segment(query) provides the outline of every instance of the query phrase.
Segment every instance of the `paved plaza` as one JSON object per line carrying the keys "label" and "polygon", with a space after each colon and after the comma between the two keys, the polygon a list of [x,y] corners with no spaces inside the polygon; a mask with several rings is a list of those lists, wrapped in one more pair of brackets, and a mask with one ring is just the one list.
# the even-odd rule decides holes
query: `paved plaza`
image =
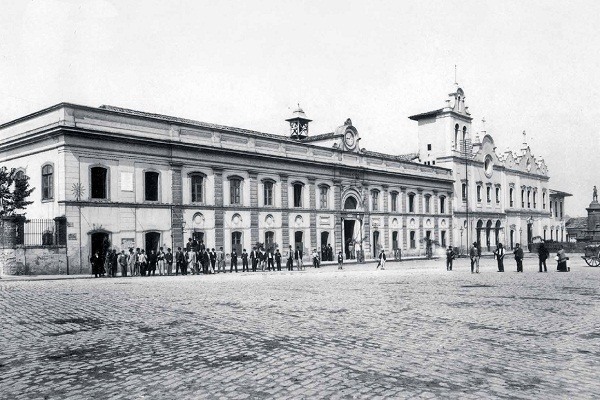
{"label": "paved plaza", "polygon": [[572,256],[571,273],[556,273],[553,260],[550,273],[537,273],[536,259],[526,258],[524,274],[516,274],[513,260],[507,260],[506,273],[497,273],[492,259],[482,260],[482,274],[470,274],[466,258],[456,261],[454,271],[447,272],[442,260],[389,263],[385,271],[375,270],[375,264],[349,265],[341,272],[334,265],[300,272],[244,273],[209,276],[40,280],[0,279],[0,398],[5,399],[141,399],[368,398],[487,398],[558,399],[600,398],[600,268],[585,267],[583,261]]}

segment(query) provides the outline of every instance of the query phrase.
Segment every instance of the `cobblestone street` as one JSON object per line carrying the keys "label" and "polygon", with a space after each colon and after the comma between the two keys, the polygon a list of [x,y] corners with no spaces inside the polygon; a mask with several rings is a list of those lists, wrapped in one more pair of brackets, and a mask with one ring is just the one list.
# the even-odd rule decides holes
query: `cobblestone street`
{"label": "cobblestone street", "polygon": [[110,398],[114,399],[251,398],[506,398],[541,399],[592,398],[600,396],[600,269],[587,267],[572,255],[571,273],[557,273],[552,260],[549,274],[537,273],[536,259],[526,258],[524,274],[516,274],[512,260],[507,260],[506,273],[497,273],[492,259],[482,260],[482,274],[470,274],[466,258],[455,262],[455,271],[447,272],[442,260],[389,263],[385,271],[375,270],[375,264],[351,265],[341,272],[334,265],[302,272],[244,273],[209,276],[43,280],[39,281],[0,279],[0,307],[2,314],[0,341],[0,398],[5,399]]}

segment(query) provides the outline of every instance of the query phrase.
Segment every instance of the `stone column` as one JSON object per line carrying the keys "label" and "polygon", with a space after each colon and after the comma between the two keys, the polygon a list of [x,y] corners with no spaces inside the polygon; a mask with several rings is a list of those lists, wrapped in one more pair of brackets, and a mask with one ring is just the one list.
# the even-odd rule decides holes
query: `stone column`
{"label": "stone column", "polygon": [[402,249],[407,251],[408,245],[408,240],[407,219],[406,214],[407,210],[406,187],[401,187],[400,197],[401,203],[400,208],[401,206],[401,212],[402,214],[400,223],[402,231]]}
{"label": "stone column", "polygon": [[310,218],[310,250],[317,247],[318,242],[317,239],[317,231],[316,198],[316,188],[315,184],[316,178],[314,177],[308,177],[309,187],[309,196]]}
{"label": "stone column", "polygon": [[213,167],[214,181],[215,203],[215,248],[220,248],[218,247],[224,246],[224,202],[223,197],[224,193],[223,188],[223,169],[219,167]]}
{"label": "stone column", "polygon": [[289,247],[290,243],[289,232],[289,216],[288,187],[288,174],[279,174],[280,178],[281,190],[281,199],[282,219],[281,223],[282,231],[282,244],[281,251],[287,251]]}
{"label": "stone column", "polygon": [[389,225],[389,188],[387,185],[383,185],[383,189],[382,196],[384,216],[383,217],[383,222],[384,238],[383,247],[388,253],[391,248],[390,242]]}
{"label": "stone column", "polygon": [[259,221],[258,206],[259,202],[258,195],[258,183],[257,179],[258,173],[255,171],[248,171],[249,176],[250,202],[251,210],[250,223],[251,229],[250,227],[251,244],[254,244],[260,241],[259,234]]}
{"label": "stone column", "polygon": [[182,223],[184,222],[183,211],[182,167],[184,164],[172,162],[171,165],[172,190],[171,221],[172,248],[175,249],[179,246],[185,246]]}

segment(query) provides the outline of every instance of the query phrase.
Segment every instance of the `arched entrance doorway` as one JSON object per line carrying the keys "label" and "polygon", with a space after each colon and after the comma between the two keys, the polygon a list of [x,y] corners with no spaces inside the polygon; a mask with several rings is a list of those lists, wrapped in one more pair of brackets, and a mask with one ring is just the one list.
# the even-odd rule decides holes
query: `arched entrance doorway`
{"label": "arched entrance doorway", "polygon": [[515,231],[511,229],[510,232],[510,248],[513,249],[514,247],[514,233]]}
{"label": "arched entrance doorway", "polygon": [[496,245],[501,242],[500,231],[501,233],[501,221],[499,220],[497,220],[495,226],[495,239]]}
{"label": "arched entrance doorway", "polygon": [[327,250],[327,246],[329,242],[329,232],[323,231],[320,236],[320,244],[321,260],[326,261],[330,261],[329,258],[330,258]]}
{"label": "arched entrance doorway", "polygon": [[[478,220],[476,228],[476,241],[479,247],[480,245],[481,247],[481,233],[483,229],[483,222],[482,220]],[[468,243],[467,246],[470,247],[472,243]]]}
{"label": "arched entrance doorway", "polygon": [[486,243],[487,251],[490,251],[491,243],[491,237],[492,225],[492,221],[490,220],[488,220],[486,226]]}
{"label": "arched entrance doorway", "polygon": [[[242,232],[237,231],[233,231],[235,232],[232,232],[231,240],[232,250],[235,250],[239,257],[240,255],[241,257],[242,249]],[[266,242],[265,245],[266,247]]]}
{"label": "arched entrance doorway", "polygon": [[303,232],[301,231],[296,231],[294,235],[294,250],[299,248],[300,250],[304,251],[303,238]]}

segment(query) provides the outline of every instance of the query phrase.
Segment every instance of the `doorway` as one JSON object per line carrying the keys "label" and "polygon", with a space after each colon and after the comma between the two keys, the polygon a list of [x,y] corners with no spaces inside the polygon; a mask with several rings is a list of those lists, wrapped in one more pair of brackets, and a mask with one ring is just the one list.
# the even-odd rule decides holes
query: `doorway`
{"label": "doorway", "polygon": [[513,249],[514,247],[514,230],[510,230],[510,248]]}
{"label": "doorway", "polygon": [[380,249],[381,246],[379,241],[380,235],[379,231],[374,231],[373,234],[373,257],[377,259]]}
{"label": "doorway", "polygon": [[488,220],[486,226],[486,245],[487,251],[490,251],[491,245],[491,237],[492,225],[492,221],[490,220]]}
{"label": "doorway", "polygon": [[329,240],[329,232],[321,232],[320,238],[320,242],[321,260],[325,261],[332,261],[332,259],[330,260],[330,255],[328,254],[327,247]]}
{"label": "doorway", "polygon": [[533,239],[533,225],[532,223],[528,223],[527,226],[527,242],[529,251],[531,251]]}
{"label": "doorway", "polygon": [[232,242],[231,240],[232,247],[232,251],[235,250],[239,257],[240,254],[241,256],[242,250],[242,232],[236,231],[232,233]]}
{"label": "doorway", "polygon": [[153,249],[155,253],[158,251],[160,240],[160,233],[156,232],[147,232],[145,235],[145,250],[147,254],[150,254]]}
{"label": "doorway", "polygon": [[192,233],[192,237],[198,244],[199,247],[200,245],[200,243],[203,243],[205,245],[206,245],[204,239],[205,235],[204,232],[195,231]]}
{"label": "doorway", "polygon": [[110,246],[109,235],[107,232],[96,232],[91,234],[91,252],[90,256],[94,254],[97,251],[103,264],[105,257],[105,253]]}
{"label": "doorway", "polygon": [[298,249],[298,248],[304,252],[303,237],[303,232],[301,231],[296,231],[294,235],[294,250]]}
{"label": "doorway", "polygon": [[351,259],[355,257],[353,257],[354,251],[354,244],[353,237],[355,226],[356,220],[344,220],[344,251],[347,259]]}

